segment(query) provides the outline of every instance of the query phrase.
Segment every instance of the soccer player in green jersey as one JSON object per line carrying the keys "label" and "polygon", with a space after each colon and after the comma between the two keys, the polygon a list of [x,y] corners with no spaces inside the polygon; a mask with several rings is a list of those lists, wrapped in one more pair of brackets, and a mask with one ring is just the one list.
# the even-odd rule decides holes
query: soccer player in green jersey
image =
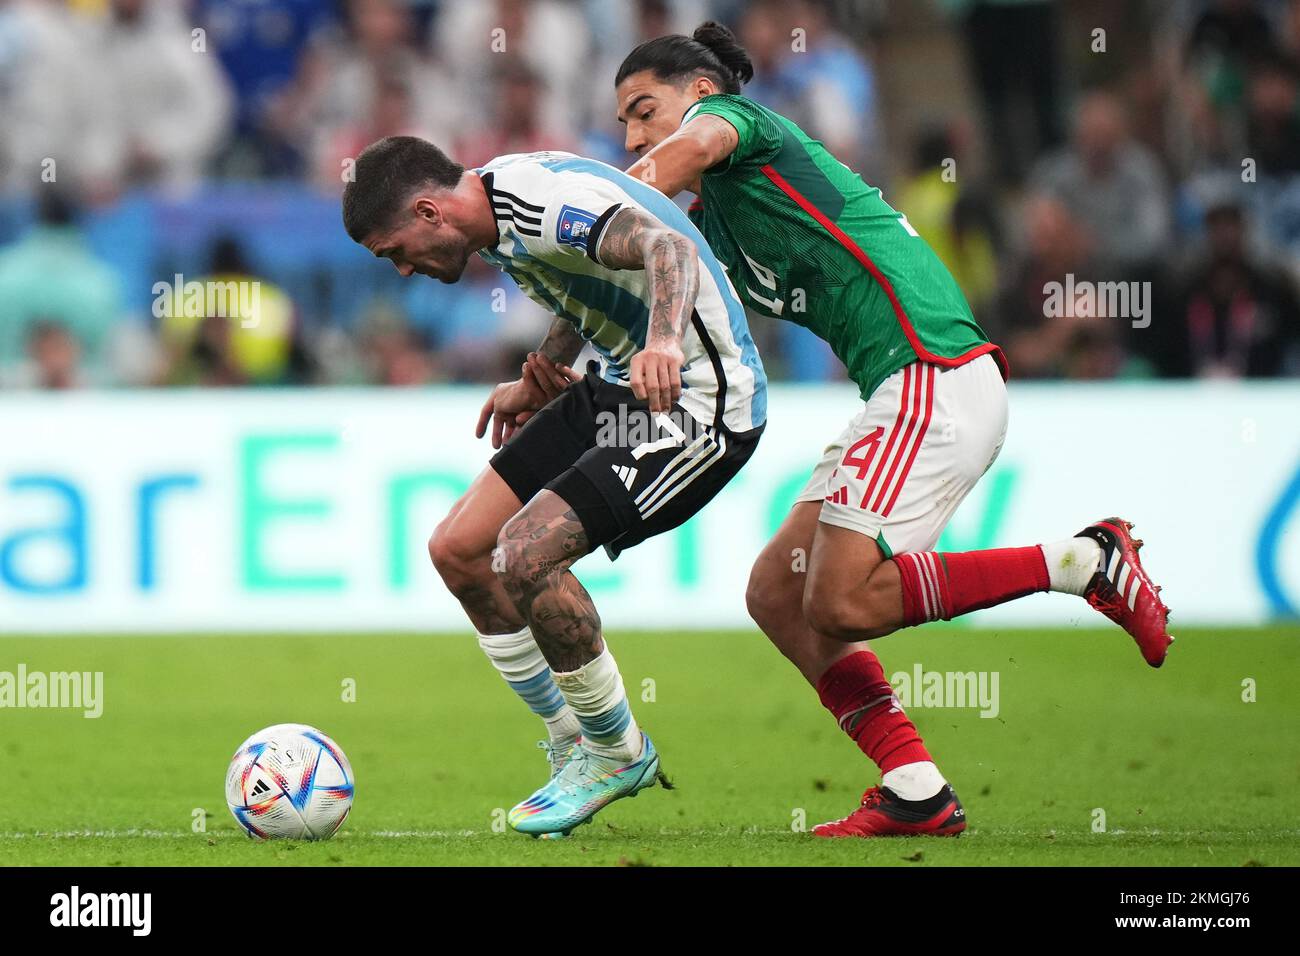
{"label": "soccer player in green jersey", "polygon": [[[756,313],[802,324],[827,341],[859,387],[863,403],[821,459],[786,520],[754,565],[747,596],[750,613],[776,646],[800,669],[844,730],[879,767],[883,776],[849,817],[813,828],[821,836],[954,835],[966,827],[964,811],[901,707],[867,641],[906,626],[955,616],[1045,590],[1077,594],[1130,633],[1151,666],[1162,664],[1168,647],[1167,610],[1140,564],[1129,521],[1100,520],[1076,536],[1038,546],[946,554],[932,550],[952,513],[997,456],[1006,433],[1006,363],[975,321],[953,277],[898,210],[794,123],[739,94],[754,72],[748,56],[725,27],[707,22],[692,37],[665,36],[641,44],[624,61],[616,77],[618,119],[626,124],[626,146],[641,157],[628,171],[671,197],[686,189],[700,197],[693,218],[746,305]],[[806,573],[791,558],[801,552],[810,556]],[[547,363],[536,374],[563,380]]]}

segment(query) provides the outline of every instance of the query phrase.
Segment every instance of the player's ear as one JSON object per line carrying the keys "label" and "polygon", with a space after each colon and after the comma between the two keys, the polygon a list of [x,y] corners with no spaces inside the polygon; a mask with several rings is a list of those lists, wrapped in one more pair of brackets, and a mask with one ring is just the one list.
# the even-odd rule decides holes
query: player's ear
{"label": "player's ear", "polygon": [[425,220],[435,227],[441,225],[443,221],[443,215],[440,207],[433,199],[427,196],[420,196],[415,199],[413,211],[416,217]]}
{"label": "player's ear", "polygon": [[692,91],[696,100],[720,92],[714,83],[709,77],[701,75],[695,78],[692,85]]}

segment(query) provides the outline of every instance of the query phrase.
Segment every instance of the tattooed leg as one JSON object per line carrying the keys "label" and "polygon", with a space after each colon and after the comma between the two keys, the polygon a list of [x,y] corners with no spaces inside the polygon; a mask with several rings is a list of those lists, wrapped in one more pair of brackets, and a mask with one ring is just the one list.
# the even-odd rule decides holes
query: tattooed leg
{"label": "tattooed leg", "polygon": [[644,737],[632,715],[618,667],[602,638],[600,620],[590,596],[570,571],[571,565],[589,551],[589,542],[575,511],[557,494],[544,490],[506,524],[499,538],[496,564],[502,583],[531,630],[550,668],[556,686],[577,719],[583,751],[615,762],[612,767],[627,767],[644,753]]}
{"label": "tattooed leg", "polygon": [[579,518],[564,500],[551,491],[543,491],[503,526],[494,565],[505,591],[527,624],[553,671],[574,672],[598,656],[604,650],[600,620],[590,596],[568,568],[588,551],[587,539]]}
{"label": "tattooed leg", "polygon": [[[518,614],[514,605],[501,587],[475,581],[465,583],[452,591],[476,630],[482,634],[501,634],[517,632],[523,628],[525,622]],[[489,577],[493,576],[489,562],[485,560],[482,569]]]}

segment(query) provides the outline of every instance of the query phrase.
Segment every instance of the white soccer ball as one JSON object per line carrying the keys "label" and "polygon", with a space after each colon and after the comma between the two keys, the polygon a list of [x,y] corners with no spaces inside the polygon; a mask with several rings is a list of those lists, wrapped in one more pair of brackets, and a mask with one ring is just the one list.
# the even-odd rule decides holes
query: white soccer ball
{"label": "white soccer ball", "polygon": [[333,740],[315,728],[300,724],[278,724],[251,735],[237,750],[228,769],[225,789],[228,806],[238,823],[255,839],[283,838],[313,840],[328,839],[339,829],[351,808],[354,792],[354,777],[347,757]]}

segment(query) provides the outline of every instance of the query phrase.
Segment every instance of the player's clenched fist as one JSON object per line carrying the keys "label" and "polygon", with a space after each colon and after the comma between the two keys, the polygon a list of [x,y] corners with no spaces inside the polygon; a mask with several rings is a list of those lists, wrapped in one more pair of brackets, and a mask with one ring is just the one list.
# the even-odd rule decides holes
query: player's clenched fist
{"label": "player's clenched fist", "polygon": [[666,343],[647,348],[633,356],[630,365],[630,384],[636,398],[648,401],[650,411],[656,413],[670,411],[681,395],[681,367],[684,362],[683,352],[676,343]]}

